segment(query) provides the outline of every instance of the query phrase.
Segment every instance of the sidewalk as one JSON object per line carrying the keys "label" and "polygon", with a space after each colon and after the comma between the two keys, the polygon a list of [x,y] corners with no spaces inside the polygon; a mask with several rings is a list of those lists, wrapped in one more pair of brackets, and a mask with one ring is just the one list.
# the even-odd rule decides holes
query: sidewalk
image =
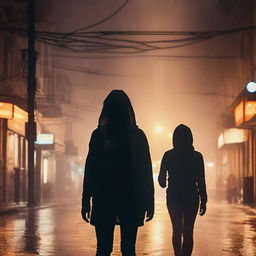
{"label": "sidewalk", "polygon": [[34,209],[34,210],[46,208],[50,208],[65,204],[76,204],[80,202],[81,201],[75,200],[69,200],[71,201],[63,200],[62,201],[58,200],[60,201],[50,202],[45,202],[38,205],[32,207],[28,207],[26,202],[16,203],[1,203],[0,206],[0,215],[6,214],[10,214],[22,211],[26,211],[30,209]]}
{"label": "sidewalk", "polygon": [[212,199],[211,202],[212,203],[219,205],[223,204],[226,205],[231,206],[242,211],[247,214],[252,216],[256,215],[256,203],[251,205],[245,205],[241,202],[237,203],[234,203],[228,204],[226,200],[222,200]]}
{"label": "sidewalk", "polygon": [[23,210],[27,208],[28,208],[26,204],[26,203],[22,202],[24,203],[1,203],[0,206],[0,215],[5,214],[12,213]]}

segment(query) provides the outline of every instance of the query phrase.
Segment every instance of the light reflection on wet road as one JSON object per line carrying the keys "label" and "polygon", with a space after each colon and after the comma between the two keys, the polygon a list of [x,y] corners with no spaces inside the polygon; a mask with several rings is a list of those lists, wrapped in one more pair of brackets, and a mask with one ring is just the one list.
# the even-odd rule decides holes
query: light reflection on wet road
{"label": "light reflection on wet road", "polygon": [[[26,255],[87,256],[94,256],[96,243],[94,229],[93,227],[83,222],[80,216],[80,204],[67,204],[51,208],[26,211],[15,214],[4,215],[0,216],[0,255],[7,256],[22,255]],[[207,215],[203,217],[198,216],[195,231],[195,239],[194,256],[217,256],[228,255],[251,256],[256,255],[256,217],[253,211],[246,208],[224,204],[209,204]],[[140,228],[137,245],[137,255],[164,256],[173,255],[170,242],[171,240],[171,228],[169,218],[166,209],[164,199],[158,198],[157,201],[155,217],[153,221]],[[113,256],[120,255],[119,244],[119,228],[116,227]]]}

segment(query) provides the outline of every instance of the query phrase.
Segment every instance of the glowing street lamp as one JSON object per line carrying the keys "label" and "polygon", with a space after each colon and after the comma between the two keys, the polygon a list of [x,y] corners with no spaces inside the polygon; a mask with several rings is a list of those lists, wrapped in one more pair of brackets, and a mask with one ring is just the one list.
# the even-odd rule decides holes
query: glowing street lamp
{"label": "glowing street lamp", "polygon": [[251,93],[255,93],[256,91],[256,82],[251,81],[249,82],[248,83],[246,86],[247,91]]}
{"label": "glowing street lamp", "polygon": [[155,129],[156,132],[161,133],[163,130],[164,129],[160,126],[157,126]]}
{"label": "glowing street lamp", "polygon": [[207,167],[211,168],[214,167],[215,163],[214,165],[214,162],[210,161],[208,162],[207,163]]}

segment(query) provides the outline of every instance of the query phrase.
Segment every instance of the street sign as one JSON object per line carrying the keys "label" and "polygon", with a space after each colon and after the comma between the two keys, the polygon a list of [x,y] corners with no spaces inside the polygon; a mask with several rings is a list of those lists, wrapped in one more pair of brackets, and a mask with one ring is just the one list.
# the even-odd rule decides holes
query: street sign
{"label": "street sign", "polygon": [[43,150],[47,150],[55,148],[54,147],[54,135],[52,134],[37,134],[37,141],[36,139],[35,144],[36,148]]}

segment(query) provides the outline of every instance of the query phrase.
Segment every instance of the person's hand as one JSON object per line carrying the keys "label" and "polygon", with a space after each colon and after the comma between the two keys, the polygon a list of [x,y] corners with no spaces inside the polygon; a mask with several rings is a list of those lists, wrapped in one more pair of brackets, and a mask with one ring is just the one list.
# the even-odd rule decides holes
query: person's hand
{"label": "person's hand", "polygon": [[199,215],[202,216],[206,213],[207,206],[206,208],[206,203],[202,203],[200,204]]}
{"label": "person's hand", "polygon": [[82,209],[81,212],[82,217],[85,222],[89,223],[90,215],[90,208],[86,209]]}
{"label": "person's hand", "polygon": [[147,222],[153,219],[154,213],[153,211],[147,211],[146,218],[146,222]]}

